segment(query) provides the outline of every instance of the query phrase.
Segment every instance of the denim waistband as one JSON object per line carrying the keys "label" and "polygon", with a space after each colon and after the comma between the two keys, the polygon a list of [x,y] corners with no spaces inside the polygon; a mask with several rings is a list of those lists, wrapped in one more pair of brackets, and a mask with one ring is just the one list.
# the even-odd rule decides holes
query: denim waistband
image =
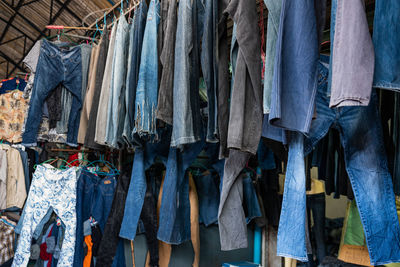
{"label": "denim waistband", "polygon": [[56,56],[62,54],[67,54],[71,53],[72,54],[77,52],[80,51],[81,47],[81,45],[71,46],[73,47],[64,46],[68,43],[63,42],[59,43],[50,42],[45,39],[43,39],[41,48],[50,53],[51,56]]}

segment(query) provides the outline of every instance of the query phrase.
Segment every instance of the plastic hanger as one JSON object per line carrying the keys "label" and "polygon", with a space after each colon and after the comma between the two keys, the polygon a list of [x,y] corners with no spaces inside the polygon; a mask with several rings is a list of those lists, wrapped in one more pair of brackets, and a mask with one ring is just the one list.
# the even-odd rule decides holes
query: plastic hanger
{"label": "plastic hanger", "polygon": [[35,164],[34,167],[35,170],[38,165],[50,164],[48,165],[50,165],[54,163],[55,162],[60,160],[66,164],[67,165],[65,166],[62,166],[59,168],[54,167],[54,168],[59,169],[65,169],[66,166],[69,166],[67,167],[72,167],[69,162],[68,162],[65,160],[61,158],[53,158],[48,160],[47,160],[39,164]]}

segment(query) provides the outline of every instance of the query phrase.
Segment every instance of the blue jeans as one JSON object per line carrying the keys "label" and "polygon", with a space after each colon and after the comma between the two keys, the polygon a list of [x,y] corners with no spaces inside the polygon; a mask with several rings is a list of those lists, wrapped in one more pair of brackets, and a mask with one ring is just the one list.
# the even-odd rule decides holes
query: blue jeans
{"label": "blue jeans", "polygon": [[375,50],[375,65],[373,86],[377,88],[381,88],[393,90],[400,90],[400,64],[399,60],[400,54],[400,37],[398,33],[400,32],[400,2],[395,0],[377,0],[375,8],[373,41]]}
{"label": "blue jeans", "polygon": [[[314,101],[317,88],[318,39],[317,32],[314,0],[309,0],[300,2],[295,0],[283,0],[280,21],[275,62],[271,96],[271,110],[269,116],[269,120],[271,125],[290,130],[306,133],[309,131],[314,109]],[[296,49],[292,48],[296,43]]]}
{"label": "blue jeans", "polygon": [[133,22],[130,29],[128,58],[128,62],[126,82],[126,90],[125,94],[126,112],[123,133],[122,135],[125,141],[129,146],[133,146],[132,139],[132,131],[134,127],[135,102],[136,94],[136,89],[139,76],[139,71],[141,59],[141,54],[143,38],[144,33],[147,14],[147,6],[146,1],[141,1],[138,8],[134,14]]}
{"label": "blue jeans", "polygon": [[156,112],[158,96],[158,52],[156,42],[157,44],[157,34],[160,17],[160,4],[159,0],[151,0],[147,15],[147,20],[143,38],[138,85],[137,84],[135,103],[135,125],[133,133],[142,136],[147,136],[153,139],[156,135]]}
{"label": "blue jeans", "polygon": [[256,192],[254,187],[253,182],[251,175],[249,173],[245,174],[244,174],[242,179],[243,185],[243,205],[246,217],[246,220],[247,224],[251,222],[252,219],[257,218],[262,216],[261,211],[260,204],[258,200]]}
{"label": "blue jeans", "polygon": [[307,261],[307,256],[305,238],[305,227],[306,205],[304,156],[310,152],[320,139],[324,137],[332,126],[339,130],[345,153],[346,169],[349,176],[360,213],[372,266],[373,265],[382,265],[388,263],[400,261],[400,228],[397,216],[391,176],[388,170],[383,140],[380,118],[377,107],[377,94],[373,92],[369,106],[365,107],[343,107],[335,109],[329,109],[330,91],[327,85],[328,69],[323,65],[319,63],[320,73],[319,86],[316,101],[317,117],[313,122],[309,133],[306,138],[301,133],[293,133],[290,141],[288,162],[280,223],[278,234],[278,256],[288,256],[303,261]]}
{"label": "blue jeans", "polygon": [[264,82],[263,89],[264,89],[263,100],[263,104],[264,114],[269,114],[271,106],[271,97],[274,67],[276,52],[276,47],[278,36],[280,21],[280,17],[282,4],[282,0],[264,0],[265,5],[267,6],[268,12],[267,37],[266,35],[266,46]]}
{"label": "blue jeans", "polygon": [[131,179],[125,204],[124,218],[123,219],[119,235],[123,238],[134,240],[137,231],[139,220],[143,205],[147,186],[145,172],[155,161],[157,157],[165,162],[168,157],[169,143],[170,145],[171,128],[160,130],[159,134],[160,138],[160,143],[145,143],[142,147],[138,147],[135,151]]}
{"label": "blue jeans", "polygon": [[105,223],[111,208],[113,196],[116,186],[116,181],[114,177],[109,177],[102,180],[96,175],[86,170],[82,170],[77,183],[77,202],[76,206],[77,214],[76,241],[74,259],[74,266],[82,266],[84,257],[83,252],[83,241],[84,243],[83,225],[85,221],[92,217],[98,222],[102,231],[104,231]]}
{"label": "blue jeans", "polygon": [[193,175],[193,178],[196,185],[196,189],[198,194],[199,204],[199,223],[203,223],[206,227],[207,226],[211,225],[217,222],[218,218],[218,210],[220,194],[219,185],[220,180],[218,176],[212,173],[208,174],[210,175],[202,176]]}
{"label": "blue jeans", "polygon": [[159,227],[157,236],[159,240],[169,244],[180,244],[191,239],[190,220],[189,183],[189,178],[186,172],[187,168],[191,165],[203,148],[205,143],[203,139],[199,142],[185,146],[183,151],[176,148],[170,148],[166,169],[166,173],[164,181],[162,199],[159,218]]}
{"label": "blue jeans", "polygon": [[68,127],[68,133],[67,144],[73,146],[77,146],[77,138],[80,119],[80,112],[82,105],[81,88],[82,78],[81,55],[81,50],[80,46],[72,47],[65,50],[60,48],[56,45],[43,39],[36,73],[34,81],[34,87],[32,93],[25,131],[23,135],[23,140],[22,144],[26,146],[36,146],[36,141],[38,129],[40,122],[37,118],[41,118],[42,114],[42,107],[45,100],[52,90],[54,90],[60,82],[74,95],[70,112]]}

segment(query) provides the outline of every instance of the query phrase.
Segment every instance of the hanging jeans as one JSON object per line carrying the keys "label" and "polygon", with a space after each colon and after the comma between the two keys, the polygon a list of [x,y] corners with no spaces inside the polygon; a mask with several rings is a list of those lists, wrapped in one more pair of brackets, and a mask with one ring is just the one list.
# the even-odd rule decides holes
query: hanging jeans
{"label": "hanging jeans", "polygon": [[169,128],[164,130],[159,131],[160,141],[159,143],[145,143],[143,146],[136,149],[133,163],[131,179],[125,205],[123,218],[120,231],[120,237],[125,238],[130,240],[134,240],[138,226],[140,216],[142,209],[147,187],[145,172],[155,161],[156,156],[165,162],[167,161],[171,134],[171,129]]}
{"label": "hanging jeans", "polygon": [[373,37],[373,42],[375,50],[375,60],[374,79],[373,86],[377,88],[381,88],[399,91],[400,89],[400,34],[399,36],[400,28],[400,2],[396,0],[377,0],[375,3],[375,9]]}
{"label": "hanging jeans", "polygon": [[105,140],[110,147],[119,148],[123,145],[121,141],[124,121],[125,119],[125,99],[127,55],[129,44],[129,25],[123,15],[118,23],[115,41],[115,47],[113,61],[114,59],[113,66],[114,65],[110,87],[110,96],[108,100],[107,125]]}
{"label": "hanging jeans", "polygon": [[[96,175],[86,170],[83,169],[77,183],[77,202],[76,206],[77,214],[77,220],[76,241],[74,260],[74,266],[81,266],[84,258],[83,250],[84,236],[84,222],[88,220],[91,216],[98,223],[102,232],[104,232],[105,224],[110,212],[115,189],[116,187],[116,180],[114,176],[109,176],[103,179]],[[114,263],[118,260],[116,257]]]}
{"label": "hanging jeans", "polygon": [[69,119],[67,144],[73,146],[77,146],[77,139],[80,116],[80,110],[82,106],[82,95],[81,88],[82,78],[81,55],[81,50],[80,46],[73,47],[65,49],[60,48],[56,45],[43,39],[34,82],[34,87],[31,98],[29,111],[23,136],[23,140],[22,144],[26,146],[36,146],[36,141],[38,129],[40,122],[39,118],[42,116],[42,106],[46,98],[56,87],[61,82],[74,96],[71,107]]}
{"label": "hanging jeans", "polygon": [[62,266],[69,267],[73,265],[73,261],[75,248],[76,230],[76,183],[77,185],[76,169],[72,168],[65,170],[60,170],[38,165],[34,175],[31,187],[24,212],[24,224],[23,226],[12,266],[15,267],[27,266],[29,260],[32,235],[36,227],[45,215],[51,206],[58,217],[62,220],[66,227],[64,240],[62,246],[58,266]]}
{"label": "hanging jeans", "polygon": [[198,70],[199,72],[198,52],[197,15],[197,9],[198,5],[197,1],[183,0],[179,3],[178,14],[178,18],[176,34],[174,71],[173,92],[173,126],[171,146],[176,147],[186,144],[195,143],[200,140],[201,124],[199,101]]}
{"label": "hanging jeans", "polygon": [[147,6],[146,1],[142,0],[134,14],[133,22],[130,28],[129,39],[128,64],[127,70],[126,85],[125,100],[127,109],[125,117],[123,133],[122,135],[125,141],[129,146],[133,146],[132,136],[132,132],[134,125],[135,117],[134,119],[135,107],[136,89],[138,80],[140,64],[141,60],[141,54],[143,38],[146,23],[147,11]]}
{"label": "hanging jeans", "polygon": [[166,173],[163,188],[163,192],[160,213],[159,227],[157,236],[159,240],[169,244],[180,244],[191,239],[190,222],[189,179],[186,170],[191,165],[203,148],[205,143],[203,139],[199,142],[185,146],[184,151],[174,148],[170,148],[168,160],[166,168]]}
{"label": "hanging jeans", "polygon": [[343,107],[335,109],[329,109],[330,91],[327,86],[327,75],[328,71],[323,64],[319,64],[320,76],[316,101],[317,117],[313,122],[307,138],[299,133],[294,133],[290,141],[288,162],[282,208],[278,236],[278,255],[291,257],[303,261],[307,261],[305,234],[306,198],[304,156],[312,151],[313,147],[324,137],[332,126],[339,130],[345,153],[346,169],[352,185],[362,221],[372,265],[382,265],[388,263],[400,261],[400,227],[397,216],[391,176],[388,170],[380,119],[377,108],[377,94],[373,92],[370,103],[367,107]]}
{"label": "hanging jeans", "polygon": [[136,89],[135,108],[135,126],[132,133],[142,136],[146,136],[151,138],[156,137],[156,114],[158,94],[158,66],[157,37],[157,31],[160,19],[160,4],[159,0],[151,0],[147,15],[147,20],[143,38],[143,40],[138,84]]}
{"label": "hanging jeans", "polygon": [[121,175],[119,176],[116,189],[113,200],[111,209],[105,226],[103,235],[100,244],[97,257],[96,266],[111,266],[112,263],[117,251],[118,242],[120,241],[119,232],[124,214],[124,210],[125,202],[129,186],[129,183],[132,171],[131,167],[124,167]]}

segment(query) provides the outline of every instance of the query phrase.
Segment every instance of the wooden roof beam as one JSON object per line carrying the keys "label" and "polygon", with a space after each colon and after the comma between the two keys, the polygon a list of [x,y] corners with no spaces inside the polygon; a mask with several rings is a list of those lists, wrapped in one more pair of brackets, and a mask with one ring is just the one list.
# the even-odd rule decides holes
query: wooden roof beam
{"label": "wooden roof beam", "polygon": [[[0,45],[6,35],[10,27],[17,15],[19,10],[24,2],[24,0],[20,0],[15,8],[14,13],[10,18],[7,23],[7,24],[2,33],[0,37]],[[6,1],[5,3],[8,5],[8,4]]]}

